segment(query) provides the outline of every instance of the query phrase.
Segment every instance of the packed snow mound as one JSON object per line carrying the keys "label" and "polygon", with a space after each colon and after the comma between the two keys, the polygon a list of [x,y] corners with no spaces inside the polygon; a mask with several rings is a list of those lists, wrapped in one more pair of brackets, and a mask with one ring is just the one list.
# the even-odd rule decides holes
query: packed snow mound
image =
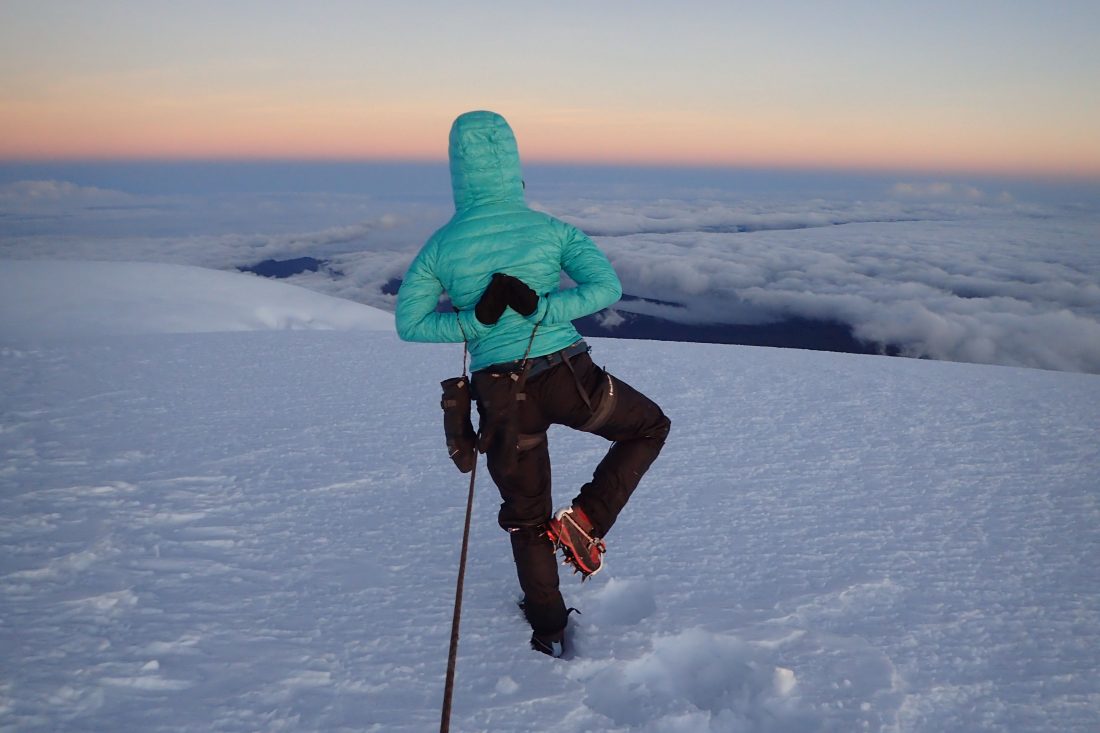
{"label": "packed snow mound", "polygon": [[0,265],[0,341],[92,335],[179,333],[298,329],[343,330],[393,330],[393,315],[371,307],[251,275],[183,265],[135,262],[47,261],[7,261]]}

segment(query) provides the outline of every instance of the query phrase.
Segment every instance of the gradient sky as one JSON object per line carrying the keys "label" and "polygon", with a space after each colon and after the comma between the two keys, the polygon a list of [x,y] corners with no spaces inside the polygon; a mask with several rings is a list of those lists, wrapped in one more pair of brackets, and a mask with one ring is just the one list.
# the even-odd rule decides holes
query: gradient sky
{"label": "gradient sky", "polygon": [[1057,0],[1038,2],[708,2],[557,0],[553,2],[270,0],[208,1],[112,0],[0,0],[0,159],[187,158],[439,159],[446,155],[446,134],[453,116],[468,109],[493,108],[513,122],[525,160],[549,161],[903,169],[1100,177],[1100,2]]}

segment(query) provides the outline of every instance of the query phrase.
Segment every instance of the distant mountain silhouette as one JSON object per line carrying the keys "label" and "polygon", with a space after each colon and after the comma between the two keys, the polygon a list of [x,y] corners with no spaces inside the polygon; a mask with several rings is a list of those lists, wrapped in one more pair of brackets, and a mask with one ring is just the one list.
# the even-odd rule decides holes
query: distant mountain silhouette
{"label": "distant mountain silhouette", "polygon": [[[688,324],[646,315],[616,310],[610,319],[606,310],[573,322],[582,335],[589,336],[667,341],[752,345],[849,353],[898,355],[900,350],[891,345],[881,345],[854,338],[851,327],[841,322],[803,318],[789,318],[772,323],[751,325],[714,323],[706,324]],[[613,327],[603,324],[617,322]]]}
{"label": "distant mountain silhouette", "polygon": [[284,279],[303,272],[316,272],[328,262],[311,257],[302,257],[297,259],[281,260],[268,259],[254,265],[237,267],[240,272],[251,272],[266,277],[278,279]]}

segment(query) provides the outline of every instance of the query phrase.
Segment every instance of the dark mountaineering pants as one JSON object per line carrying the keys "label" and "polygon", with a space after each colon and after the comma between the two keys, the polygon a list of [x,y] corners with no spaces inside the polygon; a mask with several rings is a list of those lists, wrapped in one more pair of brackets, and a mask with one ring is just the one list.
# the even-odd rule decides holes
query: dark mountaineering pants
{"label": "dark mountaineering pants", "polygon": [[[671,424],[658,405],[632,387],[595,365],[586,351],[528,378],[524,386],[505,372],[493,373],[493,367],[474,373],[473,380],[488,468],[502,498],[498,522],[509,533],[519,581],[526,599],[525,614],[535,633],[554,634],[566,626],[567,611],[559,590],[557,563],[552,543],[546,535],[546,523],[552,514],[551,469],[545,431],[553,423],[593,433],[614,442],[595,470],[591,481],[583,485],[573,503],[579,506],[594,524],[595,536],[605,537],[643,476],[662,449]],[[522,386],[523,398],[516,400],[517,386]]]}

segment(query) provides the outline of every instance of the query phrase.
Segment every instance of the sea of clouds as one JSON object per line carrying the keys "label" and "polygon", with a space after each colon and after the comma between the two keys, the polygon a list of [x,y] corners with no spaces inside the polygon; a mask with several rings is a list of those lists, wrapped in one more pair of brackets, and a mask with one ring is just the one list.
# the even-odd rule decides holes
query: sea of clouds
{"label": "sea of clouds", "polygon": [[[1087,189],[1065,196],[1051,190],[1008,182],[867,178],[728,177],[624,170],[602,172],[528,171],[528,203],[579,226],[593,237],[615,265],[627,293],[647,300],[622,302],[616,308],[688,323],[763,324],[797,318],[844,323],[859,338],[917,357],[1100,373],[1100,206]],[[452,214],[445,168],[419,168],[399,179],[374,172],[360,188],[347,183],[353,172],[339,170],[339,183],[326,190],[324,174],[311,168],[308,187],[281,180],[275,186],[259,172],[252,182],[220,190],[216,181],[174,187],[170,165],[143,178],[81,172],[70,177],[35,177],[33,170],[8,171],[0,179],[0,259],[37,259],[153,261],[232,269],[268,260],[310,256],[325,262],[317,271],[298,274],[289,281],[318,291],[393,310],[393,285],[424,240]]]}

